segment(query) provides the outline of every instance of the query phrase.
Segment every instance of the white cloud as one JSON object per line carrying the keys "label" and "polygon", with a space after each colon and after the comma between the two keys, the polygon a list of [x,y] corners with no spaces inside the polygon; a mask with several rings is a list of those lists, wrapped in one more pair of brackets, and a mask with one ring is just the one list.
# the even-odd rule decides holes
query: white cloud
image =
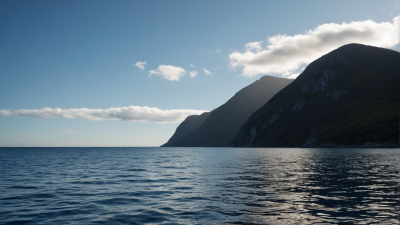
{"label": "white cloud", "polygon": [[337,24],[333,23],[323,24],[304,34],[300,34],[292,36],[284,35],[278,35],[267,38],[268,46],[263,50],[259,50],[257,42],[247,43],[245,52],[241,53],[237,51],[230,54],[230,69],[242,68],[243,76],[252,77],[261,74],[290,74],[305,64],[308,64],[325,54],[343,45],[351,43],[357,43],[381,47],[392,47],[399,43],[399,29],[400,15],[394,18],[392,23],[388,22],[377,23],[370,20],[365,21]]}
{"label": "white cloud", "polygon": [[202,110],[184,109],[161,110],[157,108],[134,106],[130,106],[128,107],[124,107],[104,109],[71,108],[71,109],[50,108],[36,109],[7,110],[1,109],[0,114],[7,116],[32,117],[37,118],[69,118],[74,119],[97,120],[116,120],[132,122],[145,122],[168,123],[180,122],[190,115],[198,115],[206,111]]}
{"label": "white cloud", "polygon": [[223,51],[220,49],[215,50],[216,53],[219,53]]}
{"label": "white cloud", "polygon": [[257,52],[261,51],[262,49],[261,45],[262,41],[258,42],[254,42],[246,43],[245,45],[246,51],[250,51],[255,50]]}
{"label": "white cloud", "polygon": [[190,74],[190,77],[194,78],[197,74],[198,76],[198,72],[196,71],[192,71],[188,74]]}
{"label": "white cloud", "polygon": [[157,75],[161,76],[166,79],[173,81],[179,81],[181,77],[182,77],[185,75],[186,71],[182,68],[169,65],[160,65],[156,70],[152,70],[148,71],[150,74],[150,76],[154,74]]}
{"label": "white cloud", "polygon": [[212,73],[206,69],[202,69],[206,75],[212,75]]}
{"label": "white cloud", "polygon": [[133,65],[135,65],[139,68],[143,70],[146,68],[143,66],[147,64],[147,62],[138,62]]}
{"label": "white cloud", "polygon": [[292,74],[286,77],[288,79],[295,79],[301,74],[299,73],[294,73],[296,74]]}
{"label": "white cloud", "polygon": [[189,65],[194,68],[195,68],[195,66],[191,64]]}
{"label": "white cloud", "polygon": [[68,133],[66,134],[71,133],[76,133],[80,131],[65,130],[67,131],[60,131],[63,133]]}

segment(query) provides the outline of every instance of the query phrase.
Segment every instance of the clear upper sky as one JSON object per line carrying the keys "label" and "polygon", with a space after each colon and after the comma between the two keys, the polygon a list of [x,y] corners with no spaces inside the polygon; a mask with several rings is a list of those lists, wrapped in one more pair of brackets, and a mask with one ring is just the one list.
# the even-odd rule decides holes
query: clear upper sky
{"label": "clear upper sky", "polygon": [[[0,108],[3,112],[0,116],[0,146],[159,146],[170,138],[178,125],[182,115],[186,115],[189,111],[169,112],[164,110],[188,109],[198,113],[202,110],[209,111],[221,105],[241,89],[268,73],[280,77],[295,77],[315,57],[328,53],[326,49],[319,47],[313,54],[291,59],[299,63],[294,66],[282,61],[272,64],[271,58],[277,55],[268,51],[262,56],[263,50],[290,45],[281,38],[304,34],[304,40],[322,36],[337,25],[341,33],[348,35],[347,29],[354,30],[366,27],[371,29],[371,38],[363,41],[398,50],[398,39],[382,40],[376,35],[390,33],[390,25],[397,26],[394,18],[400,14],[398,1],[389,0],[369,1],[365,0],[323,1],[161,1],[105,1],[99,0],[37,1],[3,0],[0,4]],[[86,108],[112,111],[91,111],[57,112],[56,107],[63,110]],[[301,48],[317,48],[313,44],[302,46],[294,39],[287,39]],[[341,38],[342,42],[329,43],[332,48],[347,41],[340,36],[334,36],[336,41]],[[26,114],[12,111],[21,109],[40,110]],[[260,56],[261,63],[255,67],[255,59]],[[138,109],[117,109],[136,105]],[[352,42],[364,37],[358,36],[348,40]],[[133,119],[138,113],[142,122]],[[149,111],[144,106],[158,108]],[[361,22],[351,27],[350,22]],[[39,111],[46,107],[50,112]]]}

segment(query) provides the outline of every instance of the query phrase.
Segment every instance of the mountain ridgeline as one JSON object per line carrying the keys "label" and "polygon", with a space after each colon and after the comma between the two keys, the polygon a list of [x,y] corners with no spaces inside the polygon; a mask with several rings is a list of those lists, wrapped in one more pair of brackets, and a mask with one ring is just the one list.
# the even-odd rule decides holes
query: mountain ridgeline
{"label": "mountain ridgeline", "polygon": [[224,104],[210,112],[203,113],[202,115],[195,115],[187,117],[177,128],[176,131],[166,144],[162,145],[162,147],[224,147],[228,145],[238,132],[241,125],[258,109],[266,103],[279,91],[293,81],[293,79],[278,78],[270,76],[265,76],[249,85],[238,92]]}
{"label": "mountain ridgeline", "polygon": [[398,146],[399,138],[399,53],[391,50],[358,44],[350,44],[341,47],[321,57],[313,62],[290,84],[279,92],[262,107],[253,114],[249,118],[241,127],[234,139],[228,146],[235,147],[317,147],[364,146],[368,147],[368,143],[393,143],[393,147]]}
{"label": "mountain ridgeline", "polygon": [[325,55],[314,61],[294,80],[265,76],[235,94],[228,102],[210,112],[188,117],[181,123],[172,137],[163,147],[320,147],[399,147],[399,136],[400,54],[392,50],[358,44],[347,44]]}

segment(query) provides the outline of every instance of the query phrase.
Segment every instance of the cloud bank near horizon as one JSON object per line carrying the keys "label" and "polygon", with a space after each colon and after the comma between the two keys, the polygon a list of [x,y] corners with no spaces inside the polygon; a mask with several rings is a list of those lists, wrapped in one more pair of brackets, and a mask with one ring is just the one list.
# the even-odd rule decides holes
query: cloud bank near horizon
{"label": "cloud bank near horizon", "polygon": [[97,120],[117,120],[129,122],[144,122],[167,123],[171,123],[182,122],[187,117],[191,115],[199,115],[207,111],[203,110],[183,109],[162,110],[154,107],[128,106],[130,107],[123,107],[104,109],[73,108],[69,109],[52,108],[32,109],[9,110],[1,109],[0,114],[6,116],[30,117],[37,118],[67,118],[74,119]]}
{"label": "cloud bank near horizon", "polygon": [[236,51],[229,55],[230,63],[230,68],[234,70],[241,68],[243,76],[252,77],[261,74],[276,74],[285,77],[293,77],[298,74],[293,73],[301,67],[310,63],[325,54],[345,44],[356,43],[381,47],[393,47],[399,43],[399,30],[400,16],[394,17],[392,23],[388,22],[377,23],[370,20],[340,24],[332,23],[322,24],[304,34],[300,34],[292,36],[284,35],[278,35],[266,38],[268,43],[264,50],[261,45],[262,41],[246,43],[245,46],[246,50],[243,53]]}

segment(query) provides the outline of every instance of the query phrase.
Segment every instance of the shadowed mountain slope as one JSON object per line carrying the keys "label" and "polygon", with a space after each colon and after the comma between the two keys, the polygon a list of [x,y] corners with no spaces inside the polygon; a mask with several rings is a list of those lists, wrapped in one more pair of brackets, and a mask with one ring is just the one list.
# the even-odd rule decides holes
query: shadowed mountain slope
{"label": "shadowed mountain slope", "polygon": [[199,115],[192,115],[187,117],[177,128],[175,132],[171,138],[169,139],[167,143],[162,146],[164,147],[169,146],[169,144],[173,143],[185,137],[194,131],[203,124],[206,119],[208,118],[211,113],[212,112],[206,112]]}
{"label": "shadowed mountain slope", "polygon": [[376,143],[399,142],[399,53],[391,50],[358,44],[350,44],[341,47],[325,55],[311,63],[296,80],[279,92],[266,104],[258,110],[241,126],[240,130],[229,146],[244,147],[305,147],[338,145],[359,146],[369,142]]}
{"label": "shadowed mountain slope", "polygon": [[279,91],[294,80],[290,79],[278,78],[269,76],[265,76],[258,80],[238,92],[224,104],[216,109],[208,113],[204,113],[199,116],[190,116],[183,122],[179,125],[176,131],[169,141],[161,147],[219,147],[226,146],[232,140],[242,124],[247,120],[249,116],[262,106]]}

